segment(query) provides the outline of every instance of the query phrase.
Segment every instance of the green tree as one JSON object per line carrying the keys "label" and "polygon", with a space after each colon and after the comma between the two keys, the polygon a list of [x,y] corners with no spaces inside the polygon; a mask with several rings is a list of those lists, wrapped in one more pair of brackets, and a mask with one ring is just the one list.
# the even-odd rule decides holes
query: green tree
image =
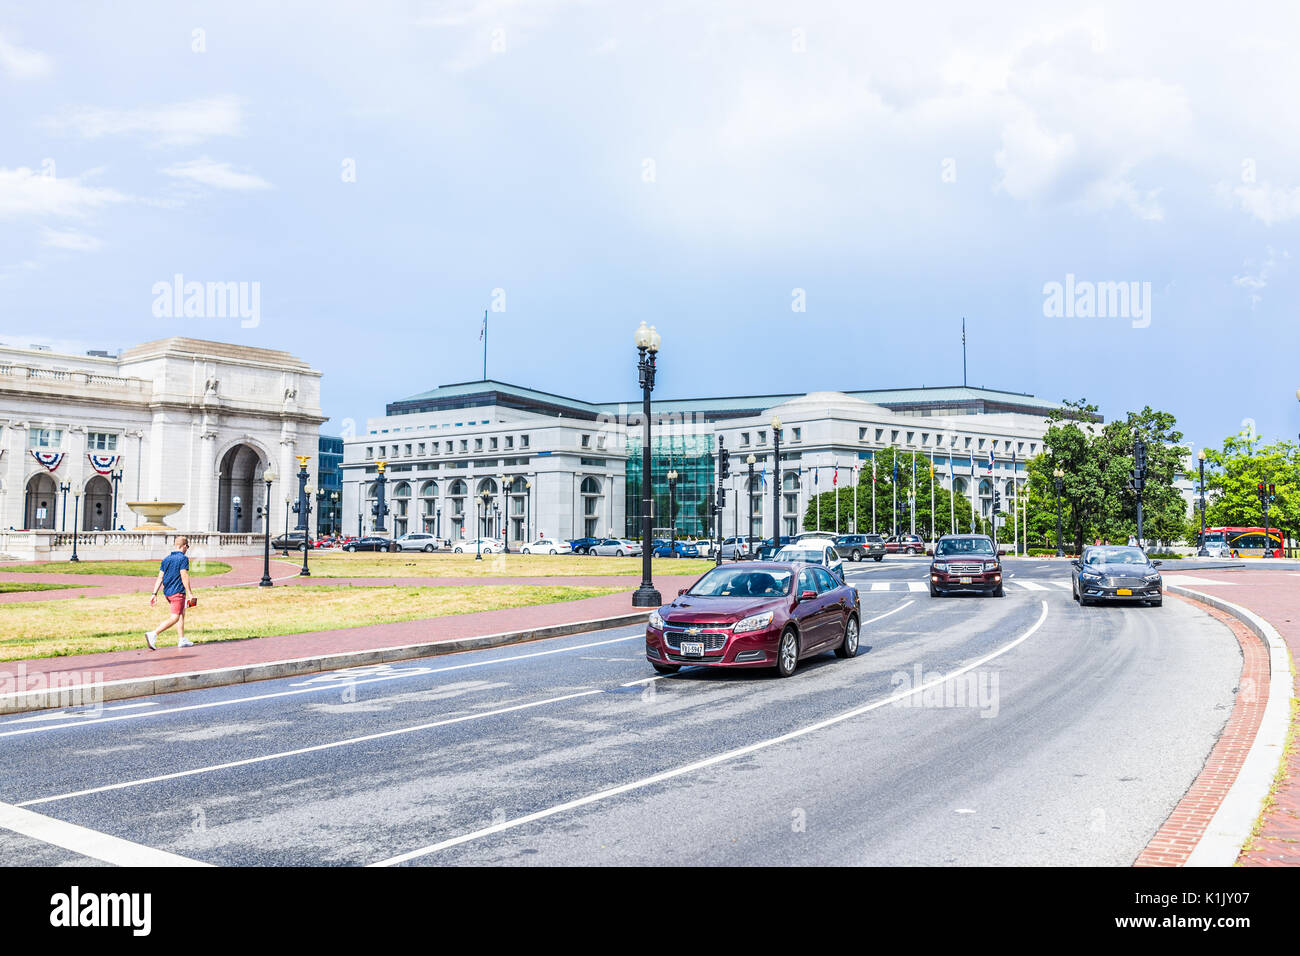
{"label": "green tree", "polygon": [[1261,437],[1253,434],[1239,434],[1225,438],[1222,449],[1205,448],[1207,500],[1206,520],[1208,526],[1263,526],[1263,514],[1257,491],[1258,483],[1274,483],[1276,499],[1269,505],[1269,523],[1293,537],[1300,537],[1300,445],[1288,440],[1264,446]]}

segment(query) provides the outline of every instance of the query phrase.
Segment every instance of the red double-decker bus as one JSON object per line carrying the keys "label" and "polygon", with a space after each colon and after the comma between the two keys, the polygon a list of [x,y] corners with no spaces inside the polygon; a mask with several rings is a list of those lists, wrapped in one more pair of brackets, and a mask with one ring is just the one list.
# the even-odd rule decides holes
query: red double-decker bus
{"label": "red double-decker bus", "polygon": [[1266,530],[1262,527],[1228,527],[1206,528],[1204,543],[1205,547],[1217,550],[1216,546],[1224,548],[1234,557],[1282,557],[1283,538],[1279,529],[1273,528]]}

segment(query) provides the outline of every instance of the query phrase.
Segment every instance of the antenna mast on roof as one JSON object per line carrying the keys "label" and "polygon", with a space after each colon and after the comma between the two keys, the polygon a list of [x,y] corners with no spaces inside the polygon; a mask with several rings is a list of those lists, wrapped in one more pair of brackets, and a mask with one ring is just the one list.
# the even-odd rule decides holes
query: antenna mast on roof
{"label": "antenna mast on roof", "polygon": [[962,321],[962,344],[963,366],[963,387],[967,386],[967,370],[966,347],[966,336],[965,319],[963,316]]}

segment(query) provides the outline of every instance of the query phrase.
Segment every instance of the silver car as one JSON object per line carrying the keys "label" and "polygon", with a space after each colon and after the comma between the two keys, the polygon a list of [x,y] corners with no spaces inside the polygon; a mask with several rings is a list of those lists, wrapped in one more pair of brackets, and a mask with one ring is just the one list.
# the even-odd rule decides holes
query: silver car
{"label": "silver car", "polygon": [[817,540],[806,543],[795,542],[782,547],[770,560],[781,562],[800,562],[824,566],[842,582],[845,581],[843,563],[834,546]]}
{"label": "silver car", "polygon": [[395,539],[392,550],[396,551],[411,550],[430,552],[437,550],[440,546],[439,540],[432,534],[420,532],[412,532]]}
{"label": "silver car", "polygon": [[642,546],[640,542],[627,539],[621,539],[607,538],[592,546],[588,553],[593,555],[622,557],[627,556],[639,556],[642,552]]}

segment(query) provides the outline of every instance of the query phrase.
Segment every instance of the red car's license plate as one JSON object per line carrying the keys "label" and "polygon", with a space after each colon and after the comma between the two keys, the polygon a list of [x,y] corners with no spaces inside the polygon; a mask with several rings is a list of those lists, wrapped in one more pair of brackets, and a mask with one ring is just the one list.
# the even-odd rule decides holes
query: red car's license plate
{"label": "red car's license plate", "polygon": [[704,648],[705,646],[703,642],[683,642],[681,645],[681,652],[683,656],[695,656],[702,657],[704,654]]}
{"label": "red car's license plate", "polygon": [[958,578],[960,584],[971,584],[973,579],[969,576],[962,576]]}

